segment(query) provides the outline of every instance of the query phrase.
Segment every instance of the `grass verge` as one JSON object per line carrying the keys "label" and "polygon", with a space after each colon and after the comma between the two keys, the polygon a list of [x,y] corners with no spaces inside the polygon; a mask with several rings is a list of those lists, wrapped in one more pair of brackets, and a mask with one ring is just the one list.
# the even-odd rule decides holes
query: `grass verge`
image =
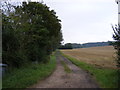
{"label": "grass verge", "polygon": [[13,73],[7,74],[4,76],[2,86],[3,84],[2,88],[24,88],[29,87],[29,86],[34,84],[38,82],[37,81],[41,80],[45,78],[51,74],[55,68],[56,66],[56,59],[54,55],[51,55],[50,61],[46,64],[32,64],[28,66],[30,67],[26,67],[15,70]]}
{"label": "grass verge", "polygon": [[64,69],[67,73],[71,73],[71,70],[64,61],[61,61],[62,66],[63,64]]}
{"label": "grass verge", "polygon": [[88,64],[84,62],[82,62],[76,59],[62,53],[62,55],[69,59],[70,61],[76,65],[84,70],[85,70],[92,74],[95,78],[99,84],[101,88],[118,88],[118,85],[117,87],[118,84],[117,85],[118,80],[118,77],[117,70],[113,69],[99,68],[92,65]]}

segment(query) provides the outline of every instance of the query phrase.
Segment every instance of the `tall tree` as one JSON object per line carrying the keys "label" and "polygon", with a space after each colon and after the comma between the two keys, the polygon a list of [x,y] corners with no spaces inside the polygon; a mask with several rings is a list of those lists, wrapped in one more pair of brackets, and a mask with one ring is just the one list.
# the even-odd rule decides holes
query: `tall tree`
{"label": "tall tree", "polygon": [[[6,18],[8,20],[3,23],[4,29],[3,27],[3,32],[6,31],[6,32],[10,31],[12,34],[9,35],[12,37],[16,37],[14,38],[16,42],[11,42],[12,44],[15,43],[13,50],[15,49],[16,50],[19,57],[23,57],[23,61],[25,59],[28,61],[35,61],[42,62],[40,61],[47,62],[45,61],[49,60],[49,56],[59,45],[62,39],[61,26],[60,21],[56,15],[55,11],[54,10],[50,10],[46,5],[38,2],[29,2],[28,4],[25,2],[23,2],[21,6],[14,6],[14,10],[8,15],[4,17]],[[10,38],[6,37],[5,34],[7,33],[3,33],[3,39],[5,39],[9,41]],[[11,64],[7,62],[9,58],[8,58],[5,60],[3,55],[4,63]],[[17,62],[22,61],[22,60],[18,59],[19,60],[15,59],[13,60],[10,62],[13,62],[15,60]],[[10,43],[3,43],[3,46],[9,45],[10,47]],[[2,51],[4,52],[7,47],[4,47],[6,48]],[[7,56],[5,51],[6,58],[8,55]],[[9,25],[9,29],[8,27],[7,25]],[[4,18],[3,17],[3,22],[4,20]],[[11,55],[14,57],[16,56]],[[17,48],[17,49],[15,48],[16,46]],[[8,24],[5,24],[6,23]]]}

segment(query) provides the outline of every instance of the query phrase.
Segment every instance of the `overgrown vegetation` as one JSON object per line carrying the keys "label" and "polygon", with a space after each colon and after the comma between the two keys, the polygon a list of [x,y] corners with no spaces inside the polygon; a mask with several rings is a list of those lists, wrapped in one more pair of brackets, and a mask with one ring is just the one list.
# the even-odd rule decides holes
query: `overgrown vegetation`
{"label": "overgrown vegetation", "polygon": [[60,22],[61,22],[56,15],[56,13],[54,10],[50,10],[49,7],[44,4],[37,2],[27,2],[29,3],[23,2],[22,5],[16,6],[14,6],[9,3],[3,3],[2,12],[2,35],[3,42],[2,43],[3,48],[2,53],[2,63],[6,64],[9,66],[7,67],[19,68],[25,64],[29,63],[30,62],[38,62],[36,63],[42,62],[46,63],[48,62],[50,58],[49,56],[59,45],[62,39],[61,26]]}
{"label": "overgrown vegetation", "polygon": [[53,51],[55,51],[58,47],[62,39],[61,26],[61,22],[56,15],[56,13],[54,10],[50,10],[49,7],[42,3],[38,2],[23,2],[19,5],[15,4],[13,5],[7,2],[2,1],[2,6],[2,54],[2,63],[7,64],[7,69],[2,81],[3,83],[3,88],[25,88],[33,84],[49,75],[53,70],[55,67],[55,58],[56,57],[52,56],[50,61],[50,55],[51,55]]}
{"label": "overgrown vegetation", "polygon": [[115,25],[115,27],[112,26],[114,32],[113,37],[115,41],[113,45],[114,45],[114,46],[117,51],[117,58],[116,58],[118,70],[118,78],[119,76],[118,81],[118,85],[120,89],[120,25],[118,24],[119,25]]}
{"label": "overgrown vegetation", "polygon": [[56,66],[56,59],[54,55],[52,55],[49,62],[45,64],[44,63],[38,64],[30,64],[29,66],[20,68],[21,69],[16,69],[12,72],[11,73],[7,73],[3,78],[3,83],[2,81],[3,87],[1,88],[26,88],[33,84],[37,83],[37,81],[41,80],[48,76],[52,73]]}
{"label": "overgrown vegetation", "polygon": [[120,68],[120,25],[117,26],[117,24],[114,28],[112,25],[112,27],[114,31],[113,37],[115,41],[116,40],[113,45],[114,45],[114,46],[117,51],[117,61],[116,59],[118,68]]}
{"label": "overgrown vegetation", "polygon": [[84,62],[82,62],[76,59],[62,53],[62,55],[63,55],[67,58],[73,63],[79,67],[89,72],[89,74],[90,72],[92,76],[93,75],[98,82],[101,87],[104,88],[118,88],[118,84],[117,80],[118,80],[117,70],[113,69],[99,68],[93,65],[88,64]]}
{"label": "overgrown vegetation", "polygon": [[62,65],[63,65],[64,69],[67,73],[71,73],[72,71],[71,70],[64,61],[61,61]]}

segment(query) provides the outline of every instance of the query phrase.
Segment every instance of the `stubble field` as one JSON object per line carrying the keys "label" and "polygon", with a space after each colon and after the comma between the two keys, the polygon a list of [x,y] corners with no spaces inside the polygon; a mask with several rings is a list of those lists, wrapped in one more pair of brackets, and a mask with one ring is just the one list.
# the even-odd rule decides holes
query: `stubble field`
{"label": "stubble field", "polygon": [[65,54],[77,59],[78,60],[85,62],[89,64],[91,64],[99,67],[108,68],[116,68],[116,64],[115,59],[116,55],[115,51],[116,52],[113,46],[102,46],[104,47],[99,47],[85,48],[76,49],[62,50],[61,51]]}

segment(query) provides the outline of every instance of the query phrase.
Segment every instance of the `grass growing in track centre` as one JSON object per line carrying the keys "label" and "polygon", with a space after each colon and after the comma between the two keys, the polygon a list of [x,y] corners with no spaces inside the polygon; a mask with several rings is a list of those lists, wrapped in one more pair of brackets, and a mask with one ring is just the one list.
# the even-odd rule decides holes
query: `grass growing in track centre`
{"label": "grass growing in track centre", "polygon": [[63,64],[64,69],[67,73],[71,73],[71,70],[64,61],[61,61],[62,66]]}

